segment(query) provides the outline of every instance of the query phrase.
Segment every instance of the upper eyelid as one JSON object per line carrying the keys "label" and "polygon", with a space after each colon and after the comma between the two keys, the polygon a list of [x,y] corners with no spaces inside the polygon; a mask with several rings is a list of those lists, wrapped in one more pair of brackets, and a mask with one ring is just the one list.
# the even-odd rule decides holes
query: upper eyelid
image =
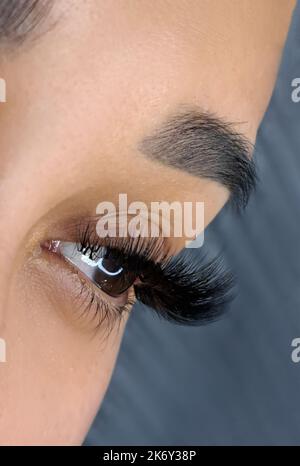
{"label": "upper eyelid", "polygon": [[113,237],[99,238],[96,231],[96,226],[99,216],[86,213],[76,218],[65,214],[64,218],[57,219],[53,222],[44,224],[39,235],[39,245],[48,243],[53,240],[70,241],[80,244],[84,238],[94,245],[99,244],[104,247],[110,247],[122,251],[124,254],[131,253],[133,249],[136,252],[141,251],[140,255],[147,259],[151,260],[156,263],[164,261],[170,257],[178,254],[175,242],[170,238],[162,236],[154,237],[133,237],[129,236],[123,237]]}
{"label": "upper eyelid", "polygon": [[100,238],[96,232],[96,223],[97,219],[94,218],[92,222],[78,224],[77,237],[77,243],[86,244],[91,244],[94,249],[98,247],[106,247],[118,250],[124,254],[133,255],[133,253],[150,261],[157,262],[164,262],[170,255],[171,245],[169,239],[161,236],[157,237],[147,237],[139,236],[134,238],[130,236],[121,237],[121,236]]}

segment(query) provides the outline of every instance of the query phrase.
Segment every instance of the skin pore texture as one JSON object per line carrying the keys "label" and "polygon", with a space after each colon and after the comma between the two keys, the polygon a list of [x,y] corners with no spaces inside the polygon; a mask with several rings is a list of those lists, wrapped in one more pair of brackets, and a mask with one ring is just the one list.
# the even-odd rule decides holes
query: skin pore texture
{"label": "skin pore texture", "polygon": [[[79,218],[95,213],[95,207],[102,200],[117,202],[118,193],[128,193],[128,201],[139,200],[148,203],[158,200],[205,202],[205,224],[209,223],[229,198],[229,189],[215,180],[197,176],[147,156],[139,150],[139,144],[171,115],[181,109],[195,108],[233,124],[232,128],[254,143],[258,126],[269,101],[295,2],[287,0],[160,0],[153,2],[145,0],[97,0],[54,1],[44,21],[21,44],[0,43],[0,76],[7,82],[7,102],[0,105],[0,337],[5,339],[7,347],[7,363],[0,363],[0,444],[81,444],[102,400],[112,372],[128,314],[106,333],[104,322],[96,335],[88,318],[83,324],[73,317],[81,312],[73,297],[71,272],[57,260],[40,254],[39,245],[43,241],[60,237],[71,240],[73,225]],[[184,238],[177,238],[170,247],[173,254],[184,246]]]}

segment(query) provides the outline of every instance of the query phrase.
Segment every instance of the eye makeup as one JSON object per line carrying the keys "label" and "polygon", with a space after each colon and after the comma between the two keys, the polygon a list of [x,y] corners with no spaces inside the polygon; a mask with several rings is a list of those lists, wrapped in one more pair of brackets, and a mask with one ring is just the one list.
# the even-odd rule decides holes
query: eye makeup
{"label": "eye makeup", "polygon": [[216,319],[222,314],[231,298],[231,292],[233,281],[231,274],[225,271],[220,257],[206,263],[183,253],[169,258],[162,238],[122,237],[100,239],[96,234],[93,222],[78,227],[77,242],[52,240],[45,243],[42,247],[52,254],[56,255],[80,277],[83,284],[83,290],[80,294],[84,313],[89,313],[93,307],[93,314],[101,314],[101,322],[112,317],[120,316],[131,308],[132,304],[137,300],[153,309],[159,316],[176,323],[188,325],[201,325]]}

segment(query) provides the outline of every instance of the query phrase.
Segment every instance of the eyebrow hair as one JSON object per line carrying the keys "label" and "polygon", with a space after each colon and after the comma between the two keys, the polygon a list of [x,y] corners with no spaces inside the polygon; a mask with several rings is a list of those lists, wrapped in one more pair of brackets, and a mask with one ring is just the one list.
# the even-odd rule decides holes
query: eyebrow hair
{"label": "eyebrow hair", "polygon": [[210,113],[202,112],[194,108],[186,111],[173,114],[159,127],[154,130],[149,136],[144,137],[138,145],[138,149],[150,159],[187,172],[192,175],[213,180],[220,183],[230,191],[230,200],[236,207],[241,208],[245,207],[256,184],[257,177],[254,163],[251,158],[253,146],[247,138],[235,130],[232,123],[226,122]]}
{"label": "eyebrow hair", "polygon": [[24,42],[24,40],[31,36],[31,34],[48,16],[53,4],[53,0],[0,0],[0,43],[4,43],[10,45],[17,45]]}

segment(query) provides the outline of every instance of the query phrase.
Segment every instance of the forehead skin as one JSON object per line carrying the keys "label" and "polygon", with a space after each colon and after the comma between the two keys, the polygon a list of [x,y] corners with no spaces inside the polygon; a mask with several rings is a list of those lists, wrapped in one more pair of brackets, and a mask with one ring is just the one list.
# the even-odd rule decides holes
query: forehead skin
{"label": "forehead skin", "polygon": [[[77,443],[81,441],[102,397],[108,382],[124,325],[118,333],[110,336],[104,348],[60,319],[55,306],[46,296],[47,290],[38,291],[33,282],[19,274],[24,262],[23,252],[43,238],[50,222],[67,214],[91,209],[102,200],[114,200],[118,192],[127,192],[129,199],[147,202],[158,200],[205,201],[207,224],[229,198],[227,190],[215,182],[199,179],[181,171],[157,164],[143,156],[137,149],[140,140],[179,106],[191,105],[236,123],[236,128],[254,142],[257,129],[270,96],[294,1],[259,0],[243,1],[168,0],[152,2],[146,0],[66,1],[55,2],[49,20],[57,24],[35,40],[28,39],[20,48],[3,51],[0,58],[0,70],[7,83],[7,103],[0,106],[0,229],[3,234],[0,255],[0,312],[2,333],[11,348],[10,362],[1,366],[0,386],[2,421],[0,428],[0,440],[4,442]],[[25,298],[20,290],[28,286],[34,291]]]}
{"label": "forehead skin", "polygon": [[[8,83],[8,104],[1,107],[1,127],[4,135],[1,139],[1,173],[5,176],[15,162],[13,176],[5,177],[8,184],[5,192],[14,191],[14,201],[21,207],[26,200],[23,195],[24,189],[34,199],[34,223],[44,214],[47,207],[53,207],[63,200],[92,185],[103,187],[104,180],[109,180],[107,189],[112,192],[128,190],[128,172],[135,176],[133,197],[147,196],[147,183],[153,187],[151,194],[165,188],[170,176],[170,170],[161,168],[157,178],[157,166],[145,160],[137,151],[136,144],[148,131],[180,104],[198,105],[205,111],[210,111],[238,124],[238,129],[254,141],[257,127],[269,98],[278,61],[278,54],[285,37],[289,17],[284,11],[283,2],[239,2],[183,1],[159,1],[153,9],[147,1],[97,1],[75,2],[55,2],[53,15],[59,19],[57,26],[34,45],[11,57],[2,58],[1,69]],[[169,183],[172,197],[183,186],[191,186],[188,197],[198,194],[197,198],[206,202],[206,217],[208,222],[227,199],[227,193],[213,184],[196,180],[174,172],[175,183]],[[34,196],[40,182],[39,196]],[[13,128],[18,130],[17,142]],[[43,180],[47,173],[48,184]],[[266,10],[274,13],[266,15]]]}

